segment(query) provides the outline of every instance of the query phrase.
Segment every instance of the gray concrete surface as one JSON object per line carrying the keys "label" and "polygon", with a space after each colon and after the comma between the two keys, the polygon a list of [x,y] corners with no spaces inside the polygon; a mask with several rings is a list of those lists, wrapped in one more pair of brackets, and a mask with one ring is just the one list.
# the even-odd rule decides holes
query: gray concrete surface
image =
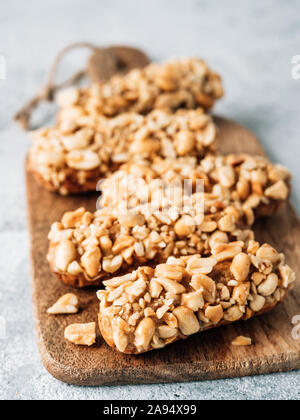
{"label": "gray concrete surface", "polygon": [[[300,399],[300,372],[294,372],[227,380],[162,385],[83,388],[66,385],[55,380],[47,373],[41,364],[36,345],[32,315],[23,165],[28,143],[26,135],[12,121],[12,115],[37,89],[43,81],[52,59],[59,49],[72,41],[87,40],[102,44],[121,43],[133,44],[144,48],[156,59],[187,55],[202,56],[223,75],[227,96],[216,106],[216,112],[237,120],[246,125],[258,135],[272,158],[289,166],[294,176],[293,202],[300,213],[299,117],[300,80],[293,80],[291,73],[291,58],[300,53],[299,1],[261,0],[200,0],[154,0],[150,1],[134,0],[54,0],[50,1],[28,0],[11,0],[0,4],[0,52],[6,59],[6,80],[0,80],[0,255],[0,399],[116,399],[145,398],[248,399]],[[77,53],[67,58],[62,68],[64,74],[73,70],[87,54]],[[47,107],[40,112],[40,117],[47,111]],[[6,323],[6,337],[2,329]]]}

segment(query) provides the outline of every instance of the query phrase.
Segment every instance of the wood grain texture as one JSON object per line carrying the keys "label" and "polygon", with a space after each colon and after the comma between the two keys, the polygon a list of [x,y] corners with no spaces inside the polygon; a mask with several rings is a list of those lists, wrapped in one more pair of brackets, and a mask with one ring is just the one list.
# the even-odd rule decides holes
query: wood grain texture
{"label": "wood grain texture", "polygon": [[[33,291],[37,337],[42,360],[47,370],[58,379],[72,384],[89,385],[147,383],[200,380],[241,376],[289,370],[300,368],[300,341],[292,338],[292,317],[300,313],[300,282],[296,281],[295,287],[286,300],[270,313],[244,322],[240,322],[201,333],[162,349],[135,356],[122,354],[108,347],[97,331],[97,343],[89,348],[74,345],[64,340],[64,329],[69,323],[97,321],[98,302],[93,288],[76,291],[80,302],[80,312],[74,315],[49,316],[46,311],[61,295],[75,290],[64,285],[51,274],[46,259],[48,244],[47,236],[51,223],[60,219],[64,212],[82,206],[91,211],[95,210],[97,195],[93,194],[82,196],[65,198],[49,192],[39,186],[27,171],[27,183],[28,213],[30,230]],[[254,225],[258,240],[268,242],[286,254],[288,263],[296,270],[297,278],[300,273],[300,221],[289,203],[279,214],[271,218],[259,221]],[[223,153],[236,152],[245,152],[255,154],[264,154],[263,150],[253,134],[235,122],[219,118],[215,118],[220,130],[219,146]],[[250,347],[233,347],[230,342],[238,335],[250,336],[254,344]]]}

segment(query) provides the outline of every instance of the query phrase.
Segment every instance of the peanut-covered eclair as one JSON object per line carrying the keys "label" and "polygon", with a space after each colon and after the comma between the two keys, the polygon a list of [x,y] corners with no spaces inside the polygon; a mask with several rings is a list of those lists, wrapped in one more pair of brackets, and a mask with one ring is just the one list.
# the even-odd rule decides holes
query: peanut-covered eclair
{"label": "peanut-covered eclair", "polygon": [[[242,210],[232,206],[212,214],[205,214],[200,206],[186,204],[186,208],[194,210],[181,215],[175,207],[165,208],[161,211],[148,212],[148,206],[140,206],[139,210],[123,212],[114,211],[104,208],[92,213],[88,212],[83,208],[70,212],[65,213],[61,221],[53,224],[49,236],[50,243],[48,257],[51,269],[62,281],[73,286],[81,287],[101,284],[103,280],[118,274],[126,272],[143,264],[156,264],[165,262],[169,256],[180,256],[198,254],[209,255],[212,242],[230,243],[234,247],[240,248],[239,241],[247,242],[253,238],[253,232],[245,228]],[[197,198],[194,194],[190,199],[193,204]]]}
{"label": "peanut-covered eclair", "polygon": [[272,163],[264,157],[244,154],[230,154],[225,156],[217,156],[211,155],[207,156],[198,164],[195,158],[191,157],[181,158],[174,160],[156,158],[153,163],[145,162],[133,162],[122,165],[120,169],[103,182],[101,188],[102,194],[101,203],[103,207],[113,208],[120,207],[125,201],[125,208],[130,209],[138,208],[140,204],[146,201],[156,202],[165,200],[160,196],[177,198],[182,199],[180,184],[190,180],[191,184],[201,186],[202,180],[202,190],[204,194],[204,207],[206,213],[213,213],[230,205],[241,206],[246,217],[248,225],[252,225],[257,217],[272,215],[287,202],[289,196],[291,175],[289,171],[281,165]]}
{"label": "peanut-covered eclair", "polygon": [[135,69],[124,75],[115,75],[107,82],[81,88],[72,88],[62,92],[56,100],[61,108],[59,112],[59,120],[70,125],[80,117],[88,115],[93,116],[104,115],[110,117],[126,112],[135,112],[141,114],[145,114],[157,109],[173,112],[180,108],[193,109],[199,107],[210,109],[216,100],[223,96],[223,90],[220,76],[211,70],[203,60],[196,58],[185,58],[161,63],[152,63],[142,69]]}
{"label": "peanut-covered eclair", "polygon": [[[238,158],[231,155],[223,158],[208,158],[194,169],[186,163],[160,161],[160,165],[151,165],[127,164],[103,183],[101,202],[103,208],[94,213],[87,212],[82,208],[64,215],[61,222],[53,225],[49,235],[50,245],[48,258],[52,269],[64,282],[76,286],[100,284],[102,280],[117,272],[126,272],[129,268],[148,263],[164,263],[169,256],[191,255],[195,253],[206,254],[210,237],[215,234],[220,235],[223,242],[228,242],[251,239],[248,228],[260,214],[270,214],[287,199],[289,174],[284,168],[272,166],[265,159],[243,155]],[[197,190],[197,181],[201,181],[199,186],[204,188]],[[186,181],[189,188],[182,188]],[[212,164],[208,171],[208,163]]]}
{"label": "peanut-covered eclair", "polygon": [[105,289],[97,292],[100,301],[99,322],[100,331],[107,344],[123,353],[137,354],[160,348],[196,333],[218,326],[240,320],[245,320],[270,310],[283,300],[295,279],[295,274],[285,262],[283,254],[278,254],[272,247],[266,244],[260,246],[256,241],[250,241],[248,247],[242,242],[237,245],[219,242],[212,243],[211,256],[207,258],[196,255],[178,258],[170,257],[165,264],[160,264],[155,267],[140,267],[136,270],[123,276],[104,281]]}
{"label": "peanut-covered eclair", "polygon": [[211,117],[204,113],[203,108],[188,111],[182,110],[172,114],[157,110],[145,116],[134,113],[123,114],[111,119],[99,115],[93,122],[87,116],[76,119],[76,126],[70,131],[65,132],[62,123],[53,128],[44,129],[33,132],[33,142],[29,154],[29,167],[39,181],[48,189],[62,194],[77,193],[88,191],[95,191],[98,181],[114,172],[125,162],[137,159],[152,162],[157,157],[175,159],[181,156],[194,156],[198,161],[209,153],[214,151],[214,146],[217,134],[217,129]]}

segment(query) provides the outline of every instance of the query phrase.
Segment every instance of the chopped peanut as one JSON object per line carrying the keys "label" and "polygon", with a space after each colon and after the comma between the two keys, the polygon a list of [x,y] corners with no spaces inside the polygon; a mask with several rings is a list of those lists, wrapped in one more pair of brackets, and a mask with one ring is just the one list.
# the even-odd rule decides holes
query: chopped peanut
{"label": "chopped peanut", "polygon": [[66,327],[64,335],[67,340],[75,344],[80,345],[85,345],[90,346],[94,344],[96,340],[96,325],[95,321],[90,323],[82,324],[72,324],[67,327]]}
{"label": "chopped peanut", "polygon": [[232,341],[232,345],[235,346],[249,346],[253,343],[252,342],[251,338],[243,336],[238,336]]}
{"label": "chopped peanut", "polygon": [[76,295],[71,293],[68,293],[59,298],[56,303],[54,303],[51,307],[47,309],[47,313],[52,314],[70,314],[77,313],[78,311],[78,299]]}

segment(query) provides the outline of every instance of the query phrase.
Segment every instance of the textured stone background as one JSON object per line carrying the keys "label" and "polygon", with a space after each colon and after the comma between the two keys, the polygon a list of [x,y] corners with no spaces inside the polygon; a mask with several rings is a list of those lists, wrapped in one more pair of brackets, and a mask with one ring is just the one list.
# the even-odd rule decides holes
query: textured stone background
{"label": "textured stone background", "polygon": [[[173,56],[192,55],[204,57],[212,67],[222,72],[227,96],[216,106],[216,112],[234,119],[246,125],[258,135],[272,158],[289,166],[294,174],[294,190],[293,201],[300,212],[299,123],[300,110],[299,105],[300,82],[291,78],[291,57],[300,53],[300,27],[299,23],[300,3],[296,0],[285,2],[278,0],[228,0],[224,2],[220,0],[154,0],[150,1],[132,0],[54,0],[50,1],[26,0],[11,0],[0,4],[0,53],[6,57],[7,79],[0,81],[0,250],[0,398],[28,399],[117,399],[144,398],[251,399],[300,398],[300,372],[294,372],[238,379],[179,384],[85,388],[66,385],[55,380],[47,373],[41,364],[36,345],[32,316],[23,166],[28,143],[26,135],[12,121],[12,115],[37,89],[43,81],[52,59],[59,49],[71,42],[85,40],[103,44],[126,43],[143,47],[155,60]],[[70,72],[87,56],[85,52],[68,57],[63,66],[63,74]],[[3,319],[6,323],[6,339],[2,333]],[[46,106],[40,113],[39,118],[50,110]]]}

